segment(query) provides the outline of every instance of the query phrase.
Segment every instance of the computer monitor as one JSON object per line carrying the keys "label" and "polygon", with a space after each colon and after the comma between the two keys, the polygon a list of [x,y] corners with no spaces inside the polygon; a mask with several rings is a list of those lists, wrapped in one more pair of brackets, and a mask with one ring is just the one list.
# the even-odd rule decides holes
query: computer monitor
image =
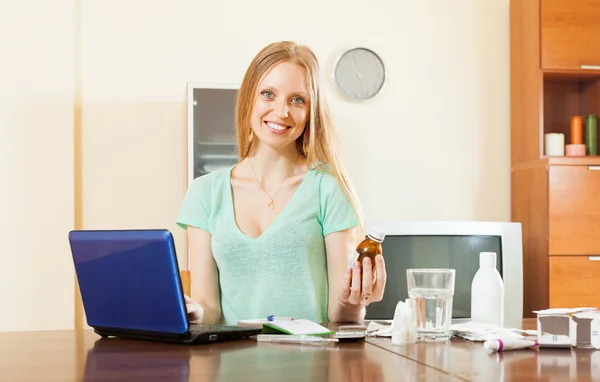
{"label": "computer monitor", "polygon": [[386,264],[387,282],[382,302],[372,303],[367,309],[366,318],[374,320],[392,319],[398,302],[408,298],[406,268],[450,268],[456,270],[452,318],[456,321],[470,320],[471,303],[471,285],[473,278],[479,267],[479,252],[495,252],[497,256],[497,268],[503,280],[504,286],[504,327],[521,328],[523,315],[523,268],[521,223],[511,222],[455,221],[371,221],[366,224],[367,231],[375,226],[387,234],[382,245]]}

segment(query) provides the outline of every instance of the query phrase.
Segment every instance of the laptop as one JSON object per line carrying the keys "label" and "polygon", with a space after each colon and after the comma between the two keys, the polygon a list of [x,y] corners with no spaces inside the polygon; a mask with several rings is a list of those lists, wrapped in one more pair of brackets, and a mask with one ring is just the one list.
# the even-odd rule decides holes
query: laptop
{"label": "laptop", "polygon": [[192,344],[200,344],[246,338],[260,333],[262,329],[235,326],[219,325],[191,324],[188,319],[173,237],[169,230],[155,229],[157,230],[74,230],[69,233],[69,241],[87,322],[101,337],[118,337]]}

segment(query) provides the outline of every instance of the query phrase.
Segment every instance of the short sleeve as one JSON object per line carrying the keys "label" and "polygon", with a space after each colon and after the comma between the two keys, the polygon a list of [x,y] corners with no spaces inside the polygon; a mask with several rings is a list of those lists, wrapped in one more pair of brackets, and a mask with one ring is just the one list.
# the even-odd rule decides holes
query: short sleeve
{"label": "short sleeve", "polygon": [[189,226],[197,227],[209,231],[209,219],[211,207],[211,198],[212,178],[211,174],[207,174],[194,179],[187,191],[181,206],[177,220],[177,224],[181,227],[185,229]]}
{"label": "short sleeve", "polygon": [[357,215],[350,202],[334,177],[328,173],[323,173],[320,183],[319,189],[320,207],[320,221],[322,228],[322,234],[325,236],[331,233],[345,230],[359,225],[360,223]]}

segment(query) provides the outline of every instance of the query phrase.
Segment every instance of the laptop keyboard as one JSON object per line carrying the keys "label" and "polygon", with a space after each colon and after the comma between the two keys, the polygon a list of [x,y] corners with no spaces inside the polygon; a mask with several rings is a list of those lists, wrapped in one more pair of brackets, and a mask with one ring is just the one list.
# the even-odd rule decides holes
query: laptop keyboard
{"label": "laptop keyboard", "polygon": [[233,326],[225,326],[202,324],[190,324],[189,329],[190,332],[201,333],[212,332],[210,333],[217,332],[229,332],[239,330],[247,330],[250,328],[244,328]]}

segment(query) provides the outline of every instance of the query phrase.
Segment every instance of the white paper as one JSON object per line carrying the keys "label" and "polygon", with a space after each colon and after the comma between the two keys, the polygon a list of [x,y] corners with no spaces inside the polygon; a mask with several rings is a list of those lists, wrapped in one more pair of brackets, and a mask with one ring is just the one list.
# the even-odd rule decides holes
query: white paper
{"label": "white paper", "polygon": [[387,337],[391,337],[392,335],[392,329],[391,325],[383,325],[379,323],[375,322],[370,322],[367,328],[367,334],[371,336]]}
{"label": "white paper", "polygon": [[309,320],[303,319],[296,319],[292,320],[276,320],[266,323],[273,326],[276,328],[281,329],[290,333],[290,334],[303,335],[326,334],[331,333],[331,330],[321,325]]}
{"label": "white paper", "polygon": [[532,334],[536,331],[524,331],[516,329],[500,327],[495,325],[477,323],[475,322],[467,322],[465,323],[456,324],[451,326],[451,332],[453,336],[462,338],[470,341],[481,342],[494,339],[525,339],[526,337],[519,333],[528,334]]}
{"label": "white paper", "polygon": [[535,313],[539,315],[567,315],[573,313],[583,312],[588,311],[593,311],[597,310],[597,308],[589,307],[581,307],[577,308],[554,308],[536,311],[532,312]]}

